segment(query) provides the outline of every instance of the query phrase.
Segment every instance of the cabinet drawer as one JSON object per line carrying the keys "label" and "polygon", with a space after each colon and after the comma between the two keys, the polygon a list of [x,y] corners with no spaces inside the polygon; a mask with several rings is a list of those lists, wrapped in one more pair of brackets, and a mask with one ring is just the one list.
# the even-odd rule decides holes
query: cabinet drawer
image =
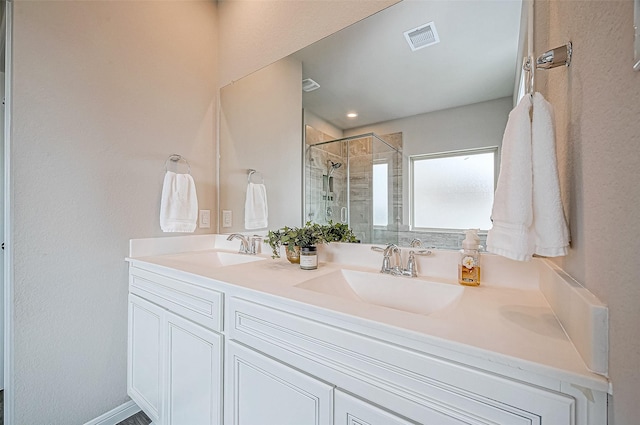
{"label": "cabinet drawer", "polygon": [[231,297],[229,301],[229,336],[271,356],[309,373],[419,423],[532,425],[573,423],[575,401],[572,397],[478,370],[366,336],[366,328],[359,333],[249,301]]}
{"label": "cabinet drawer", "polygon": [[130,273],[130,292],[137,295],[195,322],[211,330],[221,332],[223,327],[223,294],[217,291],[200,287],[187,282],[169,278],[143,270],[133,269]]}

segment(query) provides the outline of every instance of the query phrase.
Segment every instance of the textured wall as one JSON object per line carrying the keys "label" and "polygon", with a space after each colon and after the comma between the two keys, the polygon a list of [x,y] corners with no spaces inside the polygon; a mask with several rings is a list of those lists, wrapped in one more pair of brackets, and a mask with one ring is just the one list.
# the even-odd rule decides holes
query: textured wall
{"label": "textured wall", "polygon": [[609,370],[613,385],[610,425],[628,425],[637,423],[640,413],[640,340],[638,330],[640,322],[640,286],[638,282],[637,258],[640,247],[638,236],[640,232],[640,169],[637,164],[640,157],[640,72],[633,72],[633,1],[569,1],[563,0],[547,1],[535,0],[535,49],[537,54],[572,40],[574,49],[571,67],[536,72],[536,86],[554,106],[556,110],[559,162],[565,205],[569,211],[572,245],[569,255],[558,261],[559,265],[607,304],[610,310],[610,353]]}
{"label": "textured wall", "polygon": [[127,266],[124,261],[130,238],[161,236],[158,213],[165,157],[176,151],[189,159],[196,182],[201,208],[214,209],[214,162],[216,75],[216,11],[214,2],[16,1],[14,9],[13,130],[11,159],[14,273],[15,424],[82,424],[126,402]]}

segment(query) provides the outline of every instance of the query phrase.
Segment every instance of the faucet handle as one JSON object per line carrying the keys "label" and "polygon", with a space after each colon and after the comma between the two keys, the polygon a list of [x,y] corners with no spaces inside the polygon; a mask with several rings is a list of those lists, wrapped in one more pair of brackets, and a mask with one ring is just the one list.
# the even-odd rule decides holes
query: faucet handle
{"label": "faucet handle", "polygon": [[409,257],[407,261],[406,269],[403,271],[403,275],[413,277],[417,277],[417,266],[415,258],[416,255],[425,256],[433,254],[428,250],[420,250],[416,251],[410,250],[409,253]]}
{"label": "faucet handle", "polygon": [[419,238],[414,238],[410,243],[410,247],[415,248],[423,248],[424,246],[422,242]]}
{"label": "faucet handle", "polygon": [[[380,273],[391,273],[390,259],[390,255],[389,246],[385,247],[387,248],[383,248],[376,246],[372,246],[371,251],[382,252],[384,256],[381,268]],[[388,244],[391,245],[393,244]]]}
{"label": "faucet handle", "polygon": [[259,252],[259,248],[260,244],[263,240],[263,237],[259,235],[254,235],[250,237],[250,244],[249,249],[250,249],[249,253],[253,255],[257,254]]}
{"label": "faucet handle", "polygon": [[414,251],[410,251],[410,255],[416,255],[425,256],[432,255],[432,250],[422,249],[420,250]]}

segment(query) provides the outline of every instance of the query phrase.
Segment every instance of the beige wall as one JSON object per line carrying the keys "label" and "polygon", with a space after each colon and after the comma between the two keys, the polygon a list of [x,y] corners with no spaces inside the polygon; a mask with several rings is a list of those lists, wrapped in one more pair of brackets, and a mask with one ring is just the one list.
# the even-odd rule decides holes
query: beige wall
{"label": "beige wall", "polygon": [[15,1],[13,27],[13,92],[11,158],[14,278],[14,375],[15,413],[14,424],[82,424],[126,402],[127,266],[124,260],[130,238],[162,236],[159,226],[159,205],[165,158],[176,151],[190,161],[202,209],[214,209],[214,150],[216,110],[217,70],[216,10],[214,1],[180,2],[128,1]]}
{"label": "beige wall", "polygon": [[610,310],[610,353],[609,370],[613,385],[610,425],[629,425],[637,423],[640,416],[640,287],[638,275],[640,188],[640,72],[633,72],[633,0],[589,1],[535,1],[535,49],[537,54],[572,40],[574,49],[571,67],[536,72],[536,86],[554,106],[556,111],[559,159],[564,199],[569,212],[572,243],[569,255],[558,261],[559,265],[607,304]]}
{"label": "beige wall", "polygon": [[254,183],[261,182],[263,177],[267,193],[269,215],[268,228],[274,229],[286,226],[300,226],[302,219],[302,192],[301,183],[302,161],[302,64],[294,58],[284,58],[222,89],[220,93],[220,173],[219,177],[220,191],[220,209],[232,211],[233,225],[229,228],[219,228],[222,233],[245,231],[244,214],[245,197],[247,186],[248,169],[255,169],[261,174],[251,177]]}

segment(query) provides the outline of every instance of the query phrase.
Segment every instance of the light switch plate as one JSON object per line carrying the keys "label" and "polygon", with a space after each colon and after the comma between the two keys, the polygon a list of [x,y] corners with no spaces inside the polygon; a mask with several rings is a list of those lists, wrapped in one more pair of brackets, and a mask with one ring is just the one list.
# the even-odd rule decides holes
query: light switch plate
{"label": "light switch plate", "polygon": [[200,210],[199,213],[199,227],[202,228],[210,228],[210,210]]}
{"label": "light switch plate", "polygon": [[232,227],[232,211],[230,210],[223,210],[222,213],[222,227],[225,228]]}

